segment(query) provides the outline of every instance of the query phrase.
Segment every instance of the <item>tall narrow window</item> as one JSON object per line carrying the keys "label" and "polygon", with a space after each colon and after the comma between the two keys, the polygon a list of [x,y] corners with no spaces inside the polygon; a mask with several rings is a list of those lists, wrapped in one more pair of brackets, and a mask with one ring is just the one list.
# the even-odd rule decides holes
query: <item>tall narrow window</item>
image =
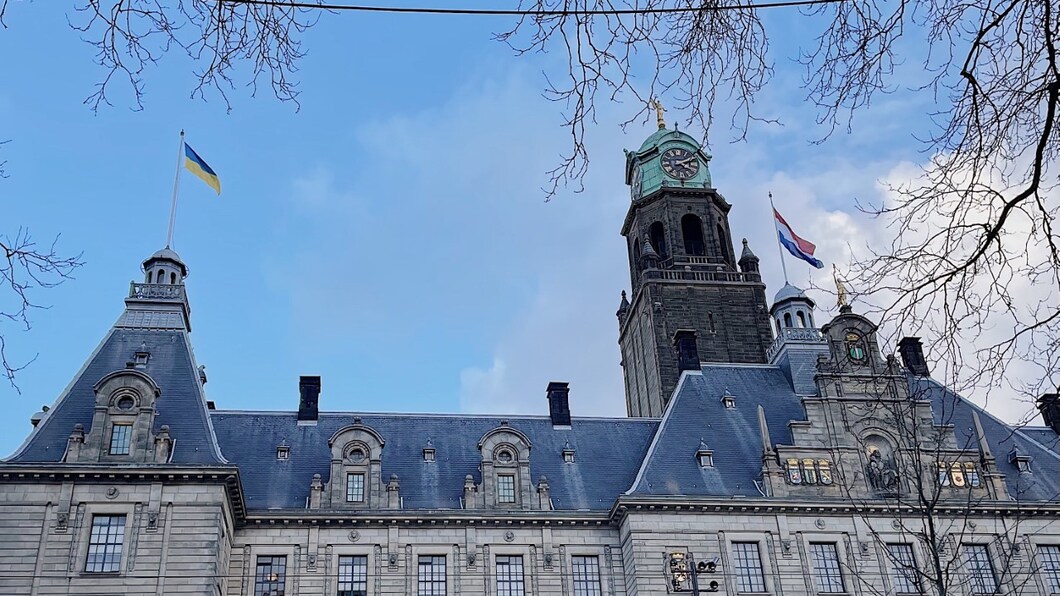
{"label": "tall narrow window", "polygon": [[1060,546],[1056,545],[1043,545],[1038,547],[1038,553],[1040,561],[1040,567],[1041,573],[1050,592],[1053,593],[1060,593]]}
{"label": "tall narrow window", "polygon": [[792,327],[792,319],[790,313],[784,313],[783,317],[784,319],[784,327],[788,328]]}
{"label": "tall narrow window", "polygon": [[338,596],[367,596],[367,571],[368,567],[367,556],[339,556]]}
{"label": "tall narrow window", "polygon": [[803,328],[807,327],[807,324],[804,312],[802,311],[798,311],[796,312],[799,327]]}
{"label": "tall narrow window", "polygon": [[92,520],[92,524],[86,560],[85,571],[92,573],[111,573],[120,571],[126,520],[126,515],[95,515]]}
{"label": "tall narrow window", "polygon": [[965,553],[967,571],[970,577],[972,592],[976,594],[992,594],[996,592],[998,587],[996,575],[987,545],[981,544],[967,544],[963,546]]}
{"label": "tall narrow window", "polygon": [[649,229],[649,240],[653,248],[660,258],[666,258],[668,255],[665,234],[665,230],[661,222],[654,222]]}
{"label": "tall narrow window", "polygon": [[839,560],[837,547],[835,543],[810,543],[810,552],[815,584],[818,593],[845,593],[843,578]]}
{"label": "tall narrow window", "polygon": [[574,596],[601,596],[601,582],[598,556],[572,556],[573,590]]}
{"label": "tall narrow window", "polygon": [[758,542],[735,542],[732,544],[737,587],[737,592],[744,593],[762,593],[766,592],[763,569]]}
{"label": "tall narrow window", "polygon": [[285,592],[286,560],[286,556],[258,556],[257,560],[254,592],[254,596],[284,596]]}
{"label": "tall narrow window", "polygon": [[515,479],[514,475],[506,474],[501,474],[497,476],[498,493],[498,503],[515,503]]}
{"label": "tall narrow window", "polygon": [[420,556],[418,560],[418,596],[445,596],[446,592],[446,561],[444,556],[426,555],[428,556]]}
{"label": "tall narrow window", "polygon": [[698,256],[705,256],[706,252],[703,234],[702,221],[696,215],[690,214],[686,214],[681,221],[682,233],[685,251],[687,255]]}
{"label": "tall narrow window", "polygon": [[112,424],[111,439],[109,453],[112,455],[128,455],[130,450],[132,431],[132,424]]}
{"label": "tall narrow window", "polygon": [[893,572],[892,578],[896,592],[902,594],[921,594],[920,581],[912,545],[907,543],[891,543],[886,546],[891,558]]}
{"label": "tall narrow window", "polygon": [[365,475],[362,473],[352,473],[347,474],[346,495],[347,502],[364,502],[364,485]]}
{"label": "tall narrow window", "polygon": [[729,242],[724,227],[719,223],[717,226],[717,230],[719,245],[719,251],[722,257],[725,261],[729,261],[728,255],[729,253]]}
{"label": "tall narrow window", "polygon": [[497,596],[524,596],[525,592],[523,565],[523,560],[521,556],[505,556],[497,555],[496,561]]}
{"label": "tall narrow window", "polygon": [[165,272],[163,269],[159,269],[156,276],[156,283],[162,284],[165,283],[165,275],[164,277]]}

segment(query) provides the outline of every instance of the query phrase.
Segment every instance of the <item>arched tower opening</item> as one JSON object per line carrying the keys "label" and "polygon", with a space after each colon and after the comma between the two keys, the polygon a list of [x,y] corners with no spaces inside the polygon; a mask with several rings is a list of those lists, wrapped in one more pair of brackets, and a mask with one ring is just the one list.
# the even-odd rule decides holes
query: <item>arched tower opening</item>
{"label": "arched tower opening", "polygon": [[695,256],[706,256],[706,249],[704,239],[702,222],[700,218],[693,214],[687,214],[681,218],[682,236],[686,255]]}

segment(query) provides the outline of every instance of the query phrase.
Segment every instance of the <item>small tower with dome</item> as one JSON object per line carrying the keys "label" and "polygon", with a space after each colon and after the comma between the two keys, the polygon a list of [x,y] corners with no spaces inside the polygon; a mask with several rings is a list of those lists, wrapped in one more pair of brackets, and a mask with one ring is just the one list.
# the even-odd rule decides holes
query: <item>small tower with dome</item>
{"label": "small tower with dome", "polygon": [[119,327],[191,330],[190,319],[190,307],[184,282],[188,274],[188,268],[178,254],[168,246],[156,252],[142,262],[143,282],[131,282],[129,296],[125,299],[126,310],[115,326]]}
{"label": "small tower with dome", "polygon": [[815,323],[814,316],[815,302],[800,288],[786,282],[784,286],[777,292],[770,310],[770,316],[774,324],[776,337],[768,351],[768,362],[779,366],[787,372],[797,394],[804,395],[813,395],[817,392],[814,377],[818,355],[823,354],[827,355],[829,351],[827,342]]}

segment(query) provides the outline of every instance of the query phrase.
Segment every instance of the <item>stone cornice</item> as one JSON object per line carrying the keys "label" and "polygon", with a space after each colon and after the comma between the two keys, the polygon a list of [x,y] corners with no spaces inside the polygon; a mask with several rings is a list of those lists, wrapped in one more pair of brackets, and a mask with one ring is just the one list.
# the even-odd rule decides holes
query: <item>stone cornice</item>
{"label": "stone cornice", "polygon": [[507,527],[588,527],[609,526],[612,520],[607,512],[569,511],[512,511],[473,509],[469,510],[301,510],[269,510],[248,512],[246,521],[247,525],[263,526],[284,525],[302,525],[332,527],[353,527],[402,525],[408,527],[454,526]]}

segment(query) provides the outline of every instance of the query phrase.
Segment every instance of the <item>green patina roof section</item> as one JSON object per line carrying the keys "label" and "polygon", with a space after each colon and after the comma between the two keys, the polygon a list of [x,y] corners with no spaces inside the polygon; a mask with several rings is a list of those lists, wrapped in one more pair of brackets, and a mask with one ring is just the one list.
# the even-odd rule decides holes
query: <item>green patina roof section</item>
{"label": "green patina roof section", "polygon": [[[683,187],[708,188],[712,186],[708,163],[710,156],[703,152],[698,142],[691,136],[682,132],[666,129],[659,129],[646,139],[637,152],[629,155],[629,159],[641,165],[641,184],[639,196],[645,196],[659,189],[664,184],[674,187]],[[701,161],[699,172],[689,180],[681,181],[670,177],[663,171],[660,157],[663,152],[671,147],[682,147],[699,154]]]}

